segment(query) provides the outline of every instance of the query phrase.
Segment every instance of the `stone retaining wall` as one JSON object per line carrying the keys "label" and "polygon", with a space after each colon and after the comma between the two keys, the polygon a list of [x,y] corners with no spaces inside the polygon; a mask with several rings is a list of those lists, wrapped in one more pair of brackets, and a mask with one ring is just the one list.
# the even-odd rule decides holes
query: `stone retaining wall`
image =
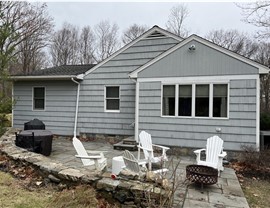
{"label": "stone retaining wall", "polygon": [[110,174],[111,173],[103,173],[96,171],[90,171],[71,168],[66,166],[60,162],[51,160],[50,158],[36,153],[30,152],[22,148],[15,146],[15,133],[18,129],[10,129],[0,138],[0,153],[6,155],[11,159],[19,163],[24,163],[25,165],[32,166],[41,172],[44,177],[55,183],[75,183],[79,184],[83,183],[90,184],[98,191],[102,193],[105,198],[110,198],[119,202],[124,208],[145,207],[150,203],[155,203],[170,199],[170,191],[166,190],[155,183],[136,180],[129,180],[122,178],[119,180],[112,180]]}

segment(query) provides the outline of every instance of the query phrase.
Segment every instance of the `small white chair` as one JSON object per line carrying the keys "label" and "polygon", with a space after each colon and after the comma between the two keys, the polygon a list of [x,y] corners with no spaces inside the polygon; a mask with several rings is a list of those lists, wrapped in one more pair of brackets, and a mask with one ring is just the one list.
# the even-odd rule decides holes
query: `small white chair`
{"label": "small white chair", "polygon": [[[127,150],[125,150],[123,154],[123,157],[125,165],[123,168],[124,168],[140,176],[139,177],[139,178],[148,170],[145,167],[146,161],[142,161],[140,162],[136,159],[134,155]],[[160,174],[160,175],[165,173],[168,172],[168,169],[165,168],[153,171],[152,172],[156,174]]]}
{"label": "small white chair", "polygon": [[[80,140],[75,137],[73,139],[73,145],[77,153],[76,157],[81,159],[82,162],[84,166],[88,166],[95,165],[95,167],[98,171],[102,171],[103,169],[107,167],[107,160],[104,156],[103,152],[97,151],[86,151],[83,145]],[[88,155],[88,154],[92,154],[93,155]]]}
{"label": "small white chair", "polygon": [[[162,163],[162,167],[163,169],[164,162],[169,160],[168,159],[166,153],[166,151],[170,149],[171,148],[159,145],[152,144],[152,142],[151,135],[148,133],[144,131],[142,131],[139,135],[138,155],[138,159],[140,162],[140,150],[142,149],[144,153],[145,159],[148,163],[150,172],[152,168],[152,163],[157,163],[161,162]],[[154,156],[154,152],[153,147],[156,147],[162,149],[162,153],[161,156]]]}
{"label": "small white chair", "polygon": [[[223,140],[219,137],[215,135],[216,136],[211,137],[207,139],[206,149],[199,149],[194,151],[194,152],[196,155],[196,160],[198,165],[203,165],[207,166],[212,167],[218,170],[219,173],[224,170],[223,163],[223,158],[228,154],[224,151],[223,150]],[[204,151],[205,151],[206,156],[206,160],[201,160],[201,152]]]}

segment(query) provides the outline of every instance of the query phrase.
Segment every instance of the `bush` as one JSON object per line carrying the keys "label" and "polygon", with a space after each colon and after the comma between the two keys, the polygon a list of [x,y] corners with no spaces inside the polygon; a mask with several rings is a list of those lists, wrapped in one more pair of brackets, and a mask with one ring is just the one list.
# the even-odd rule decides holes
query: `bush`
{"label": "bush", "polygon": [[260,129],[263,130],[270,130],[270,114],[268,113],[261,113],[260,118]]}
{"label": "bush", "polygon": [[257,151],[255,147],[246,145],[241,147],[243,151],[241,154],[240,158],[239,158],[241,163],[245,166],[245,172],[250,175],[253,175],[259,177],[266,178],[270,178],[270,149],[263,150],[261,151]]}
{"label": "bush", "polygon": [[0,114],[10,114],[12,111],[12,99],[8,97],[4,97],[0,96]]}
{"label": "bush", "polygon": [[6,129],[5,127],[10,126],[8,116],[7,118],[6,114],[10,114],[12,111],[12,99],[9,97],[0,96],[0,136],[2,136],[2,133],[3,135]]}

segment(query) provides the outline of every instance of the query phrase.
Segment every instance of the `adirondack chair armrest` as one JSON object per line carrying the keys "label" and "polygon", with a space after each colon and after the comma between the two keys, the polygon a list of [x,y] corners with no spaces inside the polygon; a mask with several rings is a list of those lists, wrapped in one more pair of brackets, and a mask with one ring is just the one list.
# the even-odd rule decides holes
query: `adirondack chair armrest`
{"label": "adirondack chair armrest", "polygon": [[204,147],[203,149],[199,149],[194,151],[194,153],[196,154],[196,158],[197,164],[200,160],[200,156],[202,151],[206,151],[206,150]]}
{"label": "adirondack chair armrest", "polygon": [[75,157],[83,159],[95,159],[93,160],[98,159],[102,159],[102,156],[98,155],[94,156],[85,156],[79,155],[75,155]]}
{"label": "adirondack chair armrest", "polygon": [[159,173],[159,174],[168,172],[169,170],[166,168],[162,168],[164,169],[160,169],[152,171],[152,172],[156,174]]}
{"label": "adirondack chair armrest", "polygon": [[170,149],[169,147],[164,147],[166,146],[152,144],[152,146],[160,148],[166,151]]}
{"label": "adirondack chair armrest", "polygon": [[146,148],[145,148],[139,145],[137,145],[138,148],[151,152],[153,150]]}
{"label": "adirondack chair armrest", "polygon": [[94,155],[100,155],[103,159],[104,157],[104,152],[102,151],[91,151],[87,150],[86,152],[89,154]]}
{"label": "adirondack chair armrest", "polygon": [[218,155],[220,158],[223,158],[227,156],[227,152],[223,151],[222,153]]}

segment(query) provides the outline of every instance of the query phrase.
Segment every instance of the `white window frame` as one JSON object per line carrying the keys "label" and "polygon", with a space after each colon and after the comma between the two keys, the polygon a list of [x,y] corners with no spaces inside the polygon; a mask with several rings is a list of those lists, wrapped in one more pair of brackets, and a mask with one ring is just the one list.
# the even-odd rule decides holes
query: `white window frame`
{"label": "white window frame", "polygon": [[[46,111],[46,87],[44,86],[33,86],[32,89],[32,111]],[[37,88],[44,88],[44,109],[35,109],[34,106],[35,108],[34,103],[34,98],[35,100],[34,95],[34,89]]]}
{"label": "white window frame", "polygon": [[[230,90],[230,85],[229,81],[211,81],[213,82],[207,81],[200,81],[194,82],[184,81],[180,83],[173,83],[167,82],[161,83],[161,117],[170,118],[191,118],[206,119],[210,119],[225,120],[229,119],[229,106]],[[216,84],[226,84],[227,86],[227,116],[225,117],[213,117],[213,85]],[[209,85],[209,116],[205,117],[195,116],[195,112],[196,92],[196,85],[201,85],[204,84]],[[191,116],[179,116],[178,113],[178,102],[179,86],[181,86],[182,85],[191,85],[192,87],[192,103]],[[174,85],[175,87],[175,114],[174,116],[168,115],[163,115],[163,86],[167,86],[165,85]]]}
{"label": "white window frame", "polygon": [[[121,87],[118,85],[105,85],[104,88],[104,112],[120,113],[121,103]],[[107,99],[106,95],[107,87],[119,87],[119,98],[118,97],[117,99],[119,99],[119,108],[118,110],[107,110]],[[116,98],[108,98],[111,99],[116,99]]]}

